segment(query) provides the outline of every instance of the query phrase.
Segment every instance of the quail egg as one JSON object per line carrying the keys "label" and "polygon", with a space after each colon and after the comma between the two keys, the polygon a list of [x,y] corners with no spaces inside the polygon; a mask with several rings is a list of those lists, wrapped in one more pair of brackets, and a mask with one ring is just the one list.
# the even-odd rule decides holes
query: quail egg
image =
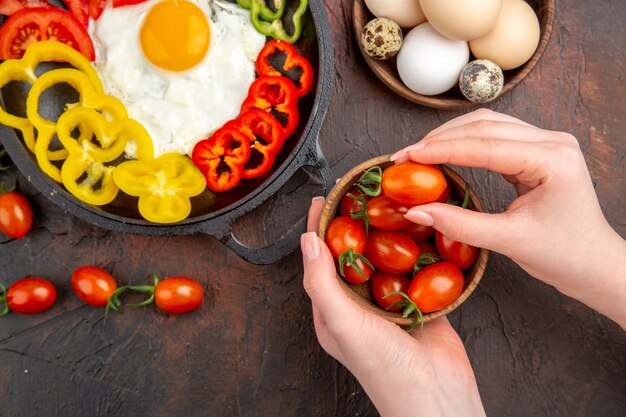
{"label": "quail egg", "polygon": [[368,23],[363,29],[361,36],[361,42],[364,52],[373,59],[380,60],[386,60],[396,55],[402,47],[403,37],[402,31],[399,25],[393,21],[387,18],[375,18]]}
{"label": "quail egg", "polygon": [[464,96],[469,100],[476,103],[485,103],[494,100],[502,91],[504,80],[503,70],[497,64],[488,60],[480,59],[469,62],[462,70],[459,79],[459,87]]}

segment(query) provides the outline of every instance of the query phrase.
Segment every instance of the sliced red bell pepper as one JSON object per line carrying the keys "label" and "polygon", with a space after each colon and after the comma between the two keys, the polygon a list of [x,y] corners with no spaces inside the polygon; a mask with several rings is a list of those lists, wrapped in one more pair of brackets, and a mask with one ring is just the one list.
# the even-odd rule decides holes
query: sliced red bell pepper
{"label": "sliced red bell pepper", "polygon": [[[273,40],[265,44],[265,45],[258,55],[256,63],[256,70],[259,76],[267,75],[278,76],[283,75],[289,78],[293,81],[297,89],[299,98],[305,95],[311,90],[313,84],[314,76],[312,65],[304,56],[300,55],[294,46],[288,42],[279,40]],[[276,64],[280,63],[282,58],[276,55],[284,54],[284,61],[281,66]],[[296,81],[292,78],[292,74],[297,77]]]}
{"label": "sliced red bell pepper", "polygon": [[252,109],[240,115],[237,120],[233,122],[241,132],[245,134],[250,141],[251,145],[251,154],[243,169],[242,178],[256,178],[265,175],[272,167],[275,161],[276,156],[282,147],[285,139],[284,128],[272,115],[265,111],[257,109]]}
{"label": "sliced red bell pepper", "polygon": [[88,2],[88,11],[89,17],[95,20],[99,18],[103,11],[106,4],[106,0],[87,0]]}
{"label": "sliced red bell pepper", "polygon": [[44,7],[53,7],[50,3],[45,0],[2,0],[0,3],[0,15],[10,15],[25,8]]}
{"label": "sliced red bell pepper", "polygon": [[63,0],[63,1],[70,11],[85,28],[88,28],[89,22],[88,5],[87,0]]}
{"label": "sliced red bell pepper", "polygon": [[242,105],[241,114],[253,108],[264,110],[271,113],[284,126],[286,138],[295,132],[299,122],[298,101],[298,94],[295,85],[287,78],[283,76],[260,76],[251,85],[246,99]]}
{"label": "sliced red bell pepper", "polygon": [[235,187],[240,181],[242,177],[243,167],[250,157],[251,148],[249,139],[231,124],[228,124],[219,129],[209,138],[201,141],[196,144],[192,152],[192,161],[201,171],[205,177],[208,188],[217,192],[221,192],[229,190]]}

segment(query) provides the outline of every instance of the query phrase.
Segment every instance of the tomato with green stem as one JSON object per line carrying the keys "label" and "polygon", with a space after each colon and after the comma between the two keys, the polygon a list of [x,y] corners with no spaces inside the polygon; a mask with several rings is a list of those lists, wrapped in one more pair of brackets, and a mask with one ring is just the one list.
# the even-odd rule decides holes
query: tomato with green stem
{"label": "tomato with green stem", "polygon": [[37,277],[27,277],[16,281],[6,290],[0,283],[0,305],[4,304],[6,306],[0,312],[0,317],[5,315],[10,311],[20,314],[24,314],[29,315],[42,313],[52,307],[56,299],[57,294],[54,285],[49,281],[45,279]]}
{"label": "tomato with green stem", "polygon": [[372,276],[370,282],[372,295],[377,304],[382,308],[391,311],[397,311],[401,309],[401,306],[393,305],[403,300],[402,296],[396,293],[400,292],[407,293],[410,283],[409,277],[405,274],[396,274],[377,271]]}
{"label": "tomato with green stem", "polygon": [[82,266],[75,270],[72,275],[71,280],[72,287],[77,296],[88,305],[103,307],[108,304],[110,298],[118,287],[113,277],[105,270],[101,268],[93,266]]}
{"label": "tomato with green stem", "polygon": [[30,204],[26,198],[16,191],[16,178],[10,188],[5,188],[4,183],[0,183],[0,231],[9,237],[17,239],[25,237],[31,229],[33,221],[33,212]]}
{"label": "tomato with green stem", "polygon": [[370,262],[364,257],[358,257],[353,259],[350,263],[340,263],[340,273],[347,282],[354,284],[361,284],[369,280],[374,272],[374,269]]}

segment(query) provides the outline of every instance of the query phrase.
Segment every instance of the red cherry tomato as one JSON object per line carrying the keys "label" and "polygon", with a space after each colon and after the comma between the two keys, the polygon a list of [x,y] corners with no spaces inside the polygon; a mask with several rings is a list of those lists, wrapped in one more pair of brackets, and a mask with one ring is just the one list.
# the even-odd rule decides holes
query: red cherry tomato
{"label": "red cherry tomato", "polygon": [[399,294],[388,295],[394,292],[400,292],[407,293],[410,283],[410,279],[404,274],[393,274],[384,272],[376,271],[372,276],[370,283],[372,295],[377,304],[382,308],[391,311],[398,311],[403,307],[399,306],[389,308],[394,304],[405,299]]}
{"label": "red cherry tomato", "polygon": [[416,242],[420,252],[420,255],[425,254],[439,255],[438,254],[438,252],[436,248],[432,243],[425,241]]}
{"label": "red cherry tomato", "polygon": [[365,282],[369,280],[372,275],[374,271],[368,264],[357,258],[355,262],[358,266],[363,274],[360,274],[353,266],[345,265],[343,269],[344,273],[344,279],[349,282],[353,284],[360,284]]}
{"label": "red cherry tomato", "polygon": [[118,287],[112,276],[106,270],[93,266],[84,266],[75,270],[72,275],[71,282],[73,288],[78,297],[86,303],[93,306],[106,306],[109,298]]}
{"label": "red cherry tomato", "polygon": [[334,219],[327,228],[326,237],[326,242],[333,256],[338,259],[341,254],[351,249],[357,254],[362,254],[366,246],[366,234],[362,223],[348,216],[339,216]]}
{"label": "red cherry tomato", "polygon": [[464,276],[460,269],[455,265],[449,262],[439,262],[425,267],[416,274],[410,285],[407,293],[409,297],[417,306],[422,313],[427,313],[440,310],[454,302],[458,298],[462,291],[464,283]]}
{"label": "red cherry tomato", "polygon": [[475,261],[478,255],[478,248],[450,239],[438,231],[435,233],[435,240],[436,246],[440,255],[446,258],[447,261],[451,262],[461,269],[463,270],[469,268]]}
{"label": "red cherry tomato", "polygon": [[198,282],[191,278],[179,276],[173,276],[157,283],[155,290],[155,301],[158,308],[169,314],[183,314],[188,313],[196,309],[202,304],[203,296],[203,292],[202,288]]}
{"label": "red cherry tomato", "polygon": [[353,213],[358,213],[362,212],[363,208],[363,204],[356,199],[348,196],[349,194],[357,198],[362,197],[367,201],[369,197],[359,190],[354,190],[354,189],[347,192],[342,198],[340,204],[339,211],[340,215],[345,216],[349,216]]}
{"label": "red cherry tomato", "polygon": [[389,231],[370,231],[364,255],[376,268],[388,273],[401,273],[411,271],[419,255],[419,250],[415,242],[405,235],[399,232]]}
{"label": "red cherry tomato", "polygon": [[446,203],[450,194],[450,189],[448,185],[446,185],[446,187],[441,195],[437,200],[437,202]]}
{"label": "red cherry tomato", "polygon": [[31,229],[33,221],[33,214],[32,209],[27,199],[20,194],[12,191],[0,195],[0,231],[6,235],[13,238],[23,238]]}
{"label": "red cherry tomato", "polygon": [[5,302],[11,311],[20,314],[37,314],[48,310],[54,303],[56,299],[56,289],[50,282],[42,278],[34,277],[27,277],[19,280],[13,283],[8,289],[5,296],[0,299]]}
{"label": "red cherry tomato", "polygon": [[381,230],[399,230],[411,224],[409,220],[404,217],[404,215],[410,207],[393,200],[384,195],[380,195],[373,198],[367,203],[367,213],[371,226]]}
{"label": "red cherry tomato", "polygon": [[383,171],[382,180],[382,186],[383,194],[396,201],[407,205],[411,207],[436,201],[444,191],[447,185],[446,181],[442,173],[437,167],[429,165],[425,165],[413,162],[406,162],[391,166]]}
{"label": "red cherry tomato", "polygon": [[426,240],[435,234],[435,230],[432,226],[425,226],[418,224],[410,222],[410,224],[405,227],[401,229],[401,232],[407,235],[412,238],[416,242],[418,242]]}

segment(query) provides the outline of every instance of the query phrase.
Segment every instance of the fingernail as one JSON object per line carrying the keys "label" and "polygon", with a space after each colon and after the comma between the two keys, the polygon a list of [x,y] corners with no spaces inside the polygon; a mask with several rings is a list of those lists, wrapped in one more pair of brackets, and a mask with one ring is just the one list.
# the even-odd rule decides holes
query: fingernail
{"label": "fingernail", "polygon": [[431,215],[423,211],[414,209],[410,209],[404,216],[408,219],[414,222],[424,226],[434,226],[434,220]]}
{"label": "fingernail", "polygon": [[320,253],[320,249],[319,240],[315,232],[304,233],[301,237],[301,244],[303,256],[307,262],[317,259]]}
{"label": "fingernail", "polygon": [[403,156],[407,155],[407,151],[403,149],[403,150],[397,152],[392,155],[391,154],[390,160],[393,162],[397,160],[399,158]]}
{"label": "fingernail", "polygon": [[390,157],[390,160],[395,162],[395,161],[399,159],[404,159],[402,160],[408,159],[408,154],[412,151],[416,151],[422,149],[425,145],[424,143],[420,142],[417,143],[409,146],[397,152]]}
{"label": "fingernail", "polygon": [[324,201],[325,199],[325,197],[321,196],[316,196],[312,198],[312,203],[320,201]]}

